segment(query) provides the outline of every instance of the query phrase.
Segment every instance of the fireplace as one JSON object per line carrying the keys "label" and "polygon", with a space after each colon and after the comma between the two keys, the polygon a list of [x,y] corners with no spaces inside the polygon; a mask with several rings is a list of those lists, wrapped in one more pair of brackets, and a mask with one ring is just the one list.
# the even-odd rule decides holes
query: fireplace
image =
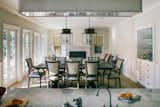
{"label": "fireplace", "polygon": [[69,58],[81,58],[85,59],[86,57],[86,51],[70,51],[69,54]]}
{"label": "fireplace", "polygon": [[66,50],[66,54],[67,58],[79,58],[77,57],[85,59],[90,56],[90,46],[86,45],[88,46],[76,46],[72,45],[74,46],[69,45],[65,47],[67,48],[64,50]]}

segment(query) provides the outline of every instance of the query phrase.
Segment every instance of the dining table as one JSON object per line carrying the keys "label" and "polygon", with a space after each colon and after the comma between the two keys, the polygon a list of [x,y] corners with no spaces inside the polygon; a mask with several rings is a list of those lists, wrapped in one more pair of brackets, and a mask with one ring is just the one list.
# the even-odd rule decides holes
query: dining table
{"label": "dining table", "polygon": [[[112,70],[114,67],[114,65],[112,64],[107,63],[103,62],[99,62],[98,69],[98,71],[100,75],[102,78],[101,82],[102,81],[101,83],[104,84],[104,76],[107,75],[109,76],[110,75]],[[47,69],[47,67],[46,63],[41,63],[33,67],[39,70],[43,70],[45,73],[45,69]],[[66,65],[65,63],[60,63],[60,64],[59,68],[62,74],[64,74],[65,73]],[[82,73],[82,69],[83,71],[86,67],[87,66],[83,63],[81,63],[80,65],[79,63],[79,68]],[[41,88],[41,83],[40,86]]]}
{"label": "dining table", "polygon": [[[107,63],[99,63],[98,70],[100,70],[113,69],[114,67],[114,65]],[[42,63],[40,64],[39,64],[35,66],[33,66],[37,69],[47,69],[46,63]],[[66,64],[62,63],[64,64],[60,64],[59,69],[66,69]],[[80,64],[79,67],[79,69],[85,69],[85,64]]]}

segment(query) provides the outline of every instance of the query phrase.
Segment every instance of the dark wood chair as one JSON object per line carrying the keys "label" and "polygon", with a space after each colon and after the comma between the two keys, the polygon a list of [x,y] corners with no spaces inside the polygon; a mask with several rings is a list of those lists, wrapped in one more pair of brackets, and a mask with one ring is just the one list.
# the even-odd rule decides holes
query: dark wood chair
{"label": "dark wood chair", "polygon": [[98,85],[98,62],[94,61],[96,62],[90,61],[92,62],[87,61],[85,65],[86,67],[86,68],[85,72],[86,70],[84,79],[85,81],[85,87],[86,89],[89,81],[92,82],[96,82],[96,88]]}
{"label": "dark wood chair", "polygon": [[65,64],[66,60],[66,57],[56,57],[56,61],[59,61],[61,65],[62,64]]}
{"label": "dark wood chair", "polygon": [[66,76],[66,85],[68,88],[68,82],[70,81],[73,82],[71,81],[76,81],[77,83],[77,88],[79,88],[79,66],[80,62],[78,61],[67,61],[66,64],[67,69]]}
{"label": "dark wood chair", "polygon": [[60,80],[62,80],[62,77],[59,73],[59,65],[60,65],[58,61],[46,61],[46,63],[48,71],[49,87],[50,86],[52,86],[52,83],[58,82],[58,87],[57,85],[58,89],[60,85]]}
{"label": "dark wood chair", "polygon": [[[56,61],[60,62],[60,64],[65,66],[66,62],[66,57],[56,57]],[[66,68],[62,69],[63,68],[59,69],[60,74],[64,76],[65,74],[65,69]]]}
{"label": "dark wood chair", "polygon": [[115,68],[111,70],[109,76],[108,74],[106,75],[105,76],[106,79],[108,79],[108,88],[109,86],[109,81],[110,79],[114,79],[117,87],[117,79],[119,83],[119,87],[121,87],[121,79],[120,81],[121,77],[120,79],[121,73],[121,72],[124,60],[119,58],[118,58],[115,64]]}
{"label": "dark wood chair", "polygon": [[100,60],[100,58],[98,57],[88,57],[88,61],[90,62],[94,61],[92,62],[97,62],[95,61],[99,62]]}
{"label": "dark wood chair", "polygon": [[35,70],[37,69],[33,66],[32,58],[28,58],[24,60],[26,61],[28,68],[28,89],[30,86],[30,79],[33,78],[39,78],[40,80],[40,88],[41,86],[41,80],[44,75],[44,72],[39,72],[39,70]]}

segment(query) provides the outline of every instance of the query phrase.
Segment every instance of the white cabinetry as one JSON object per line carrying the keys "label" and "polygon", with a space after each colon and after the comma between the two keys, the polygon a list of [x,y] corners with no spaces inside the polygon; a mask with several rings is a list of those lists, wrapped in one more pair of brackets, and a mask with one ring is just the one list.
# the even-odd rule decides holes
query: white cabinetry
{"label": "white cabinetry", "polygon": [[147,88],[153,88],[153,83],[152,85],[153,79],[153,62],[146,60],[141,59],[137,59],[137,81],[142,85]]}

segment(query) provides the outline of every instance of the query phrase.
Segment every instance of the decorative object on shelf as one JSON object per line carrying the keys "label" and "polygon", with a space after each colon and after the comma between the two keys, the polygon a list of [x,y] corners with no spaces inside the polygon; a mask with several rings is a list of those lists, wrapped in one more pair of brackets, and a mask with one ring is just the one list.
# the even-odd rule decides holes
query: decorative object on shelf
{"label": "decorative object on shelf", "polygon": [[62,29],[61,38],[61,44],[64,45],[71,45],[73,41],[73,35],[71,31],[71,29],[67,28],[67,18],[68,18],[66,15],[65,19],[66,17],[65,23],[66,21],[65,27],[66,25],[66,28]]}
{"label": "decorative object on shelf", "polygon": [[147,27],[145,28],[144,28],[137,30],[137,37],[138,43],[137,47],[138,45],[137,50],[137,56],[138,58],[152,61],[153,59],[153,27]]}
{"label": "decorative object on shelf", "polygon": [[97,35],[95,38],[95,43],[94,50],[96,54],[101,54],[102,53],[103,41],[103,36]]}
{"label": "decorative object on shelf", "polygon": [[102,52],[102,46],[95,46],[95,53],[97,54],[101,54]]}
{"label": "decorative object on shelf", "polygon": [[95,37],[97,36],[97,32],[96,34],[95,29],[90,27],[90,17],[89,15],[88,20],[89,26],[88,24],[89,27],[85,29],[83,35],[82,33],[83,37],[82,39],[84,40],[82,40],[84,44],[90,45],[94,45],[95,43]]}

